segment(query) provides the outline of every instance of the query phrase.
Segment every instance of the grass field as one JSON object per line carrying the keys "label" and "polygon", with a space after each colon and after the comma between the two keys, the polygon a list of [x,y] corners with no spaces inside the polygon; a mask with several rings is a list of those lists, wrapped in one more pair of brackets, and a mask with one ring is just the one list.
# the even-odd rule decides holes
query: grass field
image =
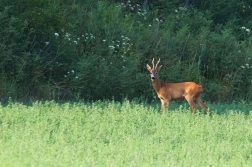
{"label": "grass field", "polygon": [[23,105],[19,103],[11,103],[6,106],[0,106],[0,163],[2,167],[31,166],[73,166],[97,167],[102,166],[116,167],[125,166],[144,167],[163,166],[252,166],[252,105],[247,105],[208,104],[210,108],[210,115],[204,115],[202,111],[194,115],[192,115],[188,105],[183,103],[179,104],[172,103],[169,112],[162,114],[158,112],[160,104],[154,105],[142,104],[125,100],[123,103],[108,101],[101,101],[93,103],[70,103],[58,104],[54,102],[40,102],[34,103],[30,106]]}

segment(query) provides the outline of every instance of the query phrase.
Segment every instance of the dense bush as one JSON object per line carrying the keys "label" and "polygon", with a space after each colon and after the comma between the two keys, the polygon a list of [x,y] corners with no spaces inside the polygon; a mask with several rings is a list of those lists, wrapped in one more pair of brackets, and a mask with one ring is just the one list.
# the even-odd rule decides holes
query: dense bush
{"label": "dense bush", "polygon": [[0,2],[0,33],[1,37],[0,50],[1,85],[0,94],[2,101],[6,100],[10,97],[17,100],[38,99],[73,100],[83,98],[88,100],[107,99],[113,98],[119,100],[125,97],[130,99],[141,98],[152,100],[154,93],[152,89],[148,74],[145,68],[145,63],[150,63],[152,58],[161,58],[161,62],[164,66],[161,72],[161,79],[170,82],[194,81],[204,85],[204,100],[231,102],[235,100],[251,100],[252,64],[251,28],[252,24],[251,20],[252,13],[251,2],[247,0],[231,1],[228,4],[224,1],[185,1],[185,4],[175,0],[171,1],[146,1],[141,4],[136,1],[71,1],[25,0],[21,2],[7,0]]}

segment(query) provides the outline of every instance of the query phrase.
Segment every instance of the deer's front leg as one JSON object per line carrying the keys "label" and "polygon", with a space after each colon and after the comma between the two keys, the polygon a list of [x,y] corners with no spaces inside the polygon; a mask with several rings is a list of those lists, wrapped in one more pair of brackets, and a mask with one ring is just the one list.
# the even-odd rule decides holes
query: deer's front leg
{"label": "deer's front leg", "polygon": [[170,100],[169,102],[169,100],[160,98],[161,102],[161,114],[166,108],[168,111],[169,105]]}

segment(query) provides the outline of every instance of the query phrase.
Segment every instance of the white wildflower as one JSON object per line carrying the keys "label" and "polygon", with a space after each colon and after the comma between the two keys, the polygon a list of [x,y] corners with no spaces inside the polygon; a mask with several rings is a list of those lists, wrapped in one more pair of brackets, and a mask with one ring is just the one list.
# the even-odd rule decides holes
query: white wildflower
{"label": "white wildflower", "polygon": [[111,45],[110,44],[109,48],[114,49],[115,47]]}
{"label": "white wildflower", "polygon": [[59,35],[58,33],[54,33],[54,34],[57,38]]}
{"label": "white wildflower", "polygon": [[68,34],[67,32],[65,35],[66,38],[69,38],[70,36],[69,32]]}
{"label": "white wildflower", "polygon": [[49,45],[49,42],[45,42],[45,45]]}
{"label": "white wildflower", "polygon": [[246,68],[243,66],[241,66],[241,68]]}
{"label": "white wildflower", "polygon": [[131,40],[127,37],[124,38],[129,41]]}

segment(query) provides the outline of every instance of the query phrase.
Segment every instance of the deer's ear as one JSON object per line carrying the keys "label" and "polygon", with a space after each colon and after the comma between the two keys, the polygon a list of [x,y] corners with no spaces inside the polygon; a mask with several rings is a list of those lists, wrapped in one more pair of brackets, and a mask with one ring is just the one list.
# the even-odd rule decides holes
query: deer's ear
{"label": "deer's ear", "polygon": [[157,69],[158,73],[159,72],[162,66],[161,64]]}
{"label": "deer's ear", "polygon": [[151,71],[151,67],[147,64],[146,63],[146,68],[150,71]]}

